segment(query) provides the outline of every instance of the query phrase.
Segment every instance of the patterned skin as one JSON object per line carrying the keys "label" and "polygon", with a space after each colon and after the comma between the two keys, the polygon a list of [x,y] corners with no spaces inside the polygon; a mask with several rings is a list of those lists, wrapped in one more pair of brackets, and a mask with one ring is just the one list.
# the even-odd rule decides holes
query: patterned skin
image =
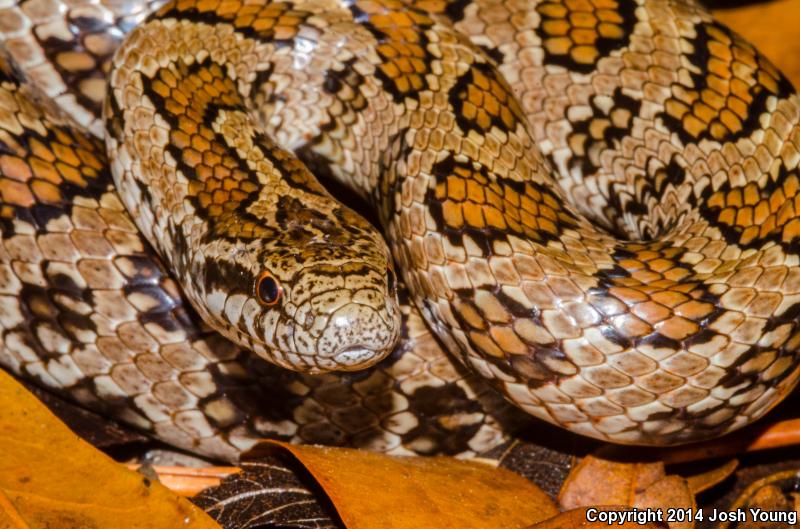
{"label": "patterned skin", "polygon": [[[343,180],[380,190],[380,206],[394,254],[419,307],[436,332],[458,345],[465,361],[527,412],[583,434],[614,441],[658,444],[691,441],[738,428],[765,413],[796,385],[798,377],[798,212],[795,208],[800,116],[795,91],[770,63],[691,1],[565,2],[419,2],[431,15],[419,14],[413,21],[400,4],[352,5],[355,17],[377,19],[367,27],[379,58],[375,74],[389,104],[406,105],[409,117],[384,126],[368,121],[348,128],[358,138],[371,129],[377,145],[373,152],[333,150],[326,129],[343,130],[322,121],[321,135],[298,149],[329,157],[334,172]],[[274,111],[275,136],[292,129],[294,100]],[[379,159],[387,170],[369,175],[337,169],[371,157]],[[349,66],[332,60],[326,67],[341,78],[369,70],[359,62]],[[405,62],[417,59],[439,75],[414,75]],[[474,45],[446,35],[451,25]],[[415,26],[417,47],[409,43],[408,26]],[[435,38],[428,36],[441,23],[446,28]],[[427,89],[447,96],[426,98]],[[353,51],[354,57],[371,57],[369,52]]]}
{"label": "patterned skin", "polygon": [[7,63],[0,62],[0,180],[2,244],[0,248],[1,366],[17,375],[33,381],[80,404],[132,425],[170,444],[212,458],[233,461],[261,437],[295,442],[358,447],[397,454],[448,454],[473,455],[502,444],[514,427],[526,424],[490,388],[445,355],[417,313],[404,301],[400,345],[376,367],[350,374],[307,375],[280,369],[230,342],[204,326],[125,209],[112,181],[102,142],[88,136],[37,92],[30,82],[23,85]]}
{"label": "patterned skin", "polygon": [[[182,83],[196,83],[214,98],[229,98],[205,107],[193,125],[204,125],[224,141],[267,153],[282,145],[375,203],[397,262],[424,317],[447,346],[524,410],[576,432],[618,442],[668,444],[720,435],[758,418],[788,393],[798,380],[797,296],[800,291],[797,237],[798,98],[786,80],[748,45],[691,2],[657,0],[414,2],[285,2],[268,4],[188,0],[168,4],[147,25],[136,29],[114,61],[109,119],[110,146],[165,164],[179,183],[193,160],[169,154],[193,124],[175,125]],[[114,170],[122,184],[138,176],[126,170],[139,159],[127,155]],[[255,114],[265,126],[265,135],[256,131]],[[139,140],[121,133],[139,127]],[[176,247],[168,241],[154,244],[163,250]]]}

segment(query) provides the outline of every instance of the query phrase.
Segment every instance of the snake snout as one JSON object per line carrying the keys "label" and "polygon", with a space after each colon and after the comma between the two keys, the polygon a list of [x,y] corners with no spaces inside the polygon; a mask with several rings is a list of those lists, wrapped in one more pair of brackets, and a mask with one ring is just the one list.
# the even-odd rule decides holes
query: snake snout
{"label": "snake snout", "polygon": [[393,349],[399,337],[400,321],[399,307],[395,301],[388,301],[385,306],[379,310],[357,302],[351,302],[339,308],[331,314],[327,325],[318,342],[317,351],[321,362],[332,363],[335,370],[352,371],[368,368],[386,357]]}

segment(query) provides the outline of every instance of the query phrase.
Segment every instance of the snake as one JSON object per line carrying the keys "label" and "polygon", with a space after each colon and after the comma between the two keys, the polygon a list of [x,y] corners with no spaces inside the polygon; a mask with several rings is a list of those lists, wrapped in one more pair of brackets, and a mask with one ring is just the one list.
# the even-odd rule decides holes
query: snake
{"label": "snake", "polygon": [[[669,445],[707,439],[742,427],[761,417],[793,390],[799,375],[800,100],[790,82],[755,48],[691,0],[242,0],[182,0],[113,4],[27,0],[0,10],[3,74],[0,90],[1,364],[9,370],[196,453],[233,460],[260,437],[360,446],[395,453],[476,453],[500,443],[518,426],[539,418],[583,435],[618,444]],[[332,198],[316,178],[347,188],[375,214],[374,225]]]}

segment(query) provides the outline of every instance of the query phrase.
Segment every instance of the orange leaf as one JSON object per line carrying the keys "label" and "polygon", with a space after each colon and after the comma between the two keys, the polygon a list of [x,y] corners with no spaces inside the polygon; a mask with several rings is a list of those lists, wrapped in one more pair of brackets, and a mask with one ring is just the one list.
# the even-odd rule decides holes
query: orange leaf
{"label": "orange leaf", "polygon": [[602,505],[634,505],[636,491],[644,490],[665,475],[663,463],[619,463],[589,455],[584,458],[570,473],[563,485],[559,497],[560,507],[564,510],[572,509],[583,506]]}
{"label": "orange leaf", "polygon": [[21,528],[25,527],[92,528],[163,529],[179,527],[190,529],[220,529],[215,522],[188,501],[177,496],[158,483],[153,483],[141,475],[125,468],[77,437],[33,396],[5,372],[0,371],[0,527]]}
{"label": "orange leaf", "polygon": [[744,453],[800,444],[800,419],[788,419],[776,423],[768,424],[757,423],[739,431],[729,434],[717,439],[666,449],[658,450],[659,458],[666,464],[686,463],[706,459],[711,459]]}
{"label": "orange leaf", "polygon": [[[615,511],[621,513],[626,513],[631,511],[630,507],[624,506],[599,506],[578,508],[567,511],[547,520],[531,526],[526,529],[609,529],[609,527],[626,527],[640,529],[668,529],[669,525],[665,522],[641,520],[641,524],[635,520],[627,521],[622,523],[616,522],[600,521],[597,515],[601,512]],[[642,516],[648,514],[642,511]],[[589,520],[591,514],[593,522]]]}
{"label": "orange leaf", "polygon": [[738,466],[738,460],[734,459],[725,463],[720,466],[703,473],[687,477],[686,480],[690,490],[694,495],[709,489],[725,480],[734,473]]}
{"label": "orange leaf", "polygon": [[[715,529],[727,529],[732,527],[744,529],[772,528],[777,527],[793,527],[797,526],[800,507],[797,493],[795,491],[798,474],[796,470],[789,470],[775,473],[750,483],[726,511],[737,512],[745,511],[749,513],[748,521],[741,523],[734,521],[722,521],[716,524]],[[769,518],[771,517],[773,521],[760,521],[754,518],[750,509],[754,508],[761,510]]]}
{"label": "orange leaf", "polygon": [[7,529],[29,529],[30,527],[22,518],[15,508],[8,497],[0,489],[0,528]]}
{"label": "orange leaf", "polygon": [[558,510],[549,497],[529,481],[509,471],[484,464],[444,457],[394,457],[357,450],[308,446],[297,446],[276,442],[264,442],[247,456],[254,457],[279,447],[288,452],[303,465],[324,490],[348,529],[412,529],[440,527],[457,527],[461,529],[484,529],[488,527],[521,528],[556,515]]}
{"label": "orange leaf", "polygon": [[729,9],[714,9],[714,16],[740,34],[753,44],[783,72],[796,87],[800,87],[800,41],[797,37],[797,22],[800,18],[800,3],[796,0],[777,0]]}
{"label": "orange leaf", "polygon": [[[560,507],[564,510],[601,505],[625,505],[642,509],[660,509],[666,521],[668,509],[683,509],[694,514],[696,506],[695,499],[685,478],[674,475],[666,476],[663,463],[621,463],[590,455],[585,458],[573,469],[563,485],[559,498]],[[686,517],[686,521],[670,523],[671,529],[691,529],[695,524]]]}
{"label": "orange leaf", "polygon": [[[160,483],[173,492],[181,496],[193,496],[210,487],[218,486],[223,479],[242,470],[237,467],[203,467],[199,468],[191,467],[165,466],[152,466],[151,468],[156,474]],[[142,465],[134,464],[127,464],[126,467],[132,470],[136,470]]]}

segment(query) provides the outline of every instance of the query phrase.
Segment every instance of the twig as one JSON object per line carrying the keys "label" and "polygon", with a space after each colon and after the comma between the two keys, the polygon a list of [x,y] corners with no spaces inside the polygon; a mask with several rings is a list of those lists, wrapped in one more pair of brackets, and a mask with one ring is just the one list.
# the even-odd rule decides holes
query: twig
{"label": "twig", "polygon": [[751,452],[800,444],[800,419],[791,419],[755,428],[733,433],[717,439],[670,449],[663,450],[660,458],[667,464],[676,464],[736,455],[746,452]]}
{"label": "twig", "polygon": [[[176,493],[183,496],[192,496],[209,487],[218,485],[224,478],[241,471],[238,467],[204,467],[200,468],[172,466],[152,466],[162,484]],[[137,472],[142,465],[128,463],[127,467]]]}

